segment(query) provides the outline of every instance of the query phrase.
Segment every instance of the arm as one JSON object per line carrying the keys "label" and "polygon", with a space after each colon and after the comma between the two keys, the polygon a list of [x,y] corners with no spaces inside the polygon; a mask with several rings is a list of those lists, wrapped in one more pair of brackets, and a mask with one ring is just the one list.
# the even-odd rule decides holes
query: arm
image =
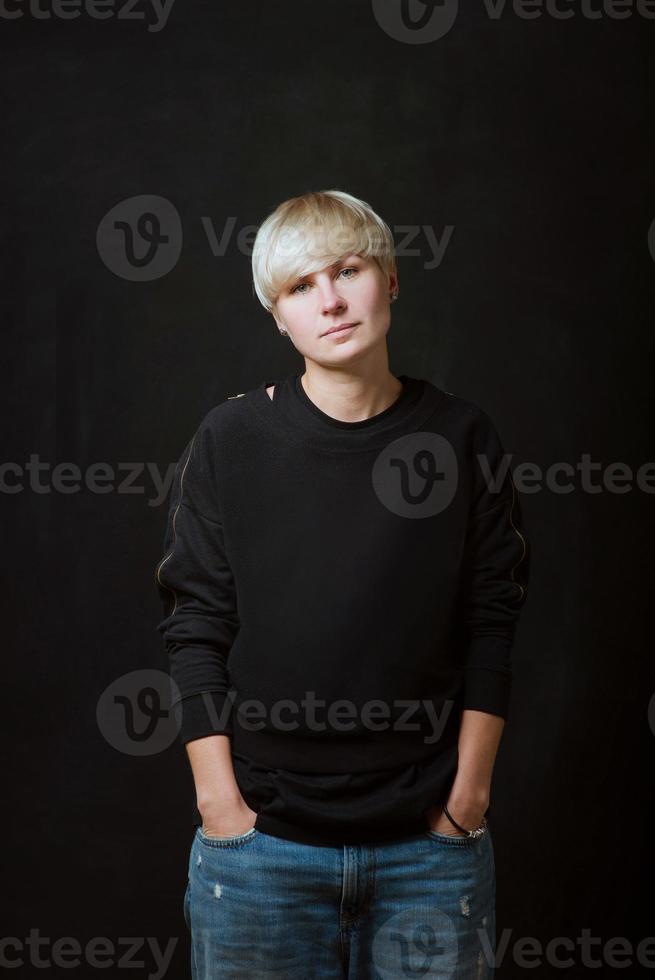
{"label": "arm", "polygon": [[215,735],[188,742],[186,748],[193,774],[198,808],[203,820],[203,831],[210,836],[233,836],[244,833],[254,825],[257,814],[248,807],[241,794],[236,781],[232,762],[230,737],[226,735]]}
{"label": "arm", "polygon": [[[458,768],[446,804],[454,819],[465,829],[473,829],[479,825],[489,805],[493,768],[508,712],[511,686],[511,652],[517,621],[526,598],[530,559],[528,542],[524,533],[520,503],[509,470],[495,491],[484,479],[485,472],[493,479],[502,472],[503,447],[493,426],[485,414],[475,442],[480,466],[475,470],[474,493],[464,554],[460,615],[464,627],[466,656],[462,714],[458,744]],[[431,808],[432,829],[442,833],[458,833],[439,807]]]}
{"label": "arm", "polygon": [[232,764],[230,736],[232,727],[227,658],[239,628],[235,585],[225,550],[222,520],[215,481],[217,449],[211,427],[202,423],[185,449],[176,467],[171,493],[164,543],[164,556],[157,566],[156,579],[165,617],[156,627],[163,636],[169,659],[173,688],[172,705],[180,725],[180,740],[186,748],[194,779],[198,808],[203,818],[203,826],[210,835],[230,835],[243,832],[253,824],[256,814],[247,807],[238,789]]}
{"label": "arm", "polygon": [[[464,710],[462,714],[458,745],[458,769],[446,804],[455,821],[468,830],[478,827],[489,805],[493,769],[505,722],[502,717],[475,710]],[[429,811],[430,826],[435,831],[446,834],[458,833],[438,805]]]}

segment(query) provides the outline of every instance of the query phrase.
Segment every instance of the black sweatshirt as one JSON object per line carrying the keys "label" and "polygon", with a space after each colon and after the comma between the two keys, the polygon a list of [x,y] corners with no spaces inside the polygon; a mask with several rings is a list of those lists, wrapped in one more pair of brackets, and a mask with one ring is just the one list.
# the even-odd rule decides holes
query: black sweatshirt
{"label": "black sweatshirt", "polygon": [[[457,767],[457,741],[462,709],[474,709],[507,718],[511,680],[511,652],[517,621],[526,597],[530,558],[518,497],[496,428],[483,409],[428,382],[400,375],[404,390],[390,408],[362,422],[343,422],[323,413],[307,396],[297,374],[277,382],[273,401],[266,392],[270,381],[210,409],[180,456],[170,493],[163,553],[155,574],[166,617],[158,625],[168,652],[182,743],[217,733],[230,735],[236,781],[262,832],[306,843],[339,844],[393,839],[426,829],[425,808],[446,801]],[[193,822],[202,822],[194,799]]]}

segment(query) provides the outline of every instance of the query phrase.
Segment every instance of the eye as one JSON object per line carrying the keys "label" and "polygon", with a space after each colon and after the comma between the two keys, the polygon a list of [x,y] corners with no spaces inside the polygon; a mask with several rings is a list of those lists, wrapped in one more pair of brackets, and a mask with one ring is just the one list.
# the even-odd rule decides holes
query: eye
{"label": "eye", "polygon": [[[309,283],[305,282],[302,282],[291,288],[290,292],[292,295],[296,293],[300,292],[301,296],[305,292],[300,290],[302,286],[309,286]],[[339,275],[345,272],[350,272],[355,273],[359,270],[355,267],[346,267],[340,270]],[[352,276],[348,276],[347,279],[353,278]]]}

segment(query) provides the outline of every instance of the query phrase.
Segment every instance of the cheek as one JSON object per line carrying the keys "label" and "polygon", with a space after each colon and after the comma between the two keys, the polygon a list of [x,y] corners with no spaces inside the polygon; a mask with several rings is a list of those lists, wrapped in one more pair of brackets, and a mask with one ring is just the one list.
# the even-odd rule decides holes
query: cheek
{"label": "cheek", "polygon": [[308,330],[308,316],[307,311],[301,310],[298,304],[292,309],[286,312],[286,322],[289,327],[295,336],[300,336]]}
{"label": "cheek", "polygon": [[363,296],[363,301],[368,309],[374,314],[379,315],[387,312],[388,304],[388,297],[385,288],[376,283],[369,287]]}
{"label": "cheek", "polygon": [[316,315],[307,313],[304,314],[296,310],[287,319],[287,324],[294,339],[294,344],[301,350],[307,349],[315,342],[317,329],[316,322]]}

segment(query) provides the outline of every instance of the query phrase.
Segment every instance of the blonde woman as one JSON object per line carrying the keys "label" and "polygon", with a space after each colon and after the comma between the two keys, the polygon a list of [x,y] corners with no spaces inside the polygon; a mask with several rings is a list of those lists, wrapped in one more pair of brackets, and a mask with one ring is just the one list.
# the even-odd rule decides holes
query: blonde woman
{"label": "blonde woman", "polygon": [[255,294],[303,361],[302,370],[229,396],[205,416],[180,457],[170,497],[164,552],[156,573],[166,616],[159,625],[170,659],[180,730],[195,782],[194,823],[184,910],[191,933],[193,978],[313,978],[490,977],[495,945],[495,869],[488,814],[494,761],[509,707],[513,635],[527,591],[529,558],[519,502],[496,429],[484,410],[428,381],[390,372],[386,340],[399,287],[391,230],[367,203],[339,190],[303,194],[279,205],[259,227],[252,258]]}

